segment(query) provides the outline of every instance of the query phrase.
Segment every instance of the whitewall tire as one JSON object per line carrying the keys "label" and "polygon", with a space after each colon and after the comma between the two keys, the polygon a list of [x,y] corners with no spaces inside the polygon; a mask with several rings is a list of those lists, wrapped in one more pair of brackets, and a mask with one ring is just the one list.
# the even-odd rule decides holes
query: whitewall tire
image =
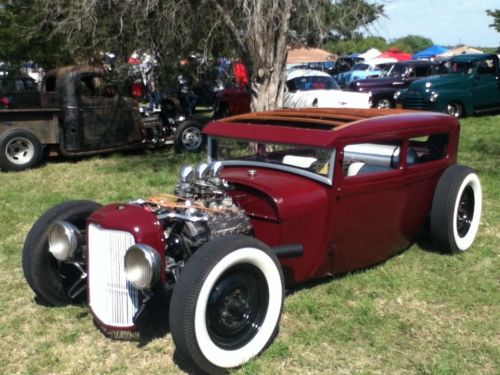
{"label": "whitewall tire", "polygon": [[276,257],[266,245],[252,237],[237,235],[216,239],[202,246],[189,260],[184,268],[174,289],[171,301],[170,314],[170,323],[173,339],[180,352],[192,360],[202,369],[210,373],[214,373],[239,366],[256,356],[271,343],[277,332],[283,304],[283,277],[280,265]]}

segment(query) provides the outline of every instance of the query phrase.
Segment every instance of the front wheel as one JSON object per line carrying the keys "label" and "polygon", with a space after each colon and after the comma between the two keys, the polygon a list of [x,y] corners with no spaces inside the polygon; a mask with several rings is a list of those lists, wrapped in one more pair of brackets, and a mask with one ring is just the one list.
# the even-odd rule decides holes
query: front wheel
{"label": "front wheel", "polygon": [[24,129],[13,129],[8,131],[0,136],[0,167],[9,171],[19,171],[35,167],[40,163],[42,156],[42,146],[40,142],[34,134]]}
{"label": "front wheel", "polygon": [[456,118],[461,118],[463,115],[463,105],[457,102],[450,102],[445,108],[444,112],[451,116],[455,117]]}
{"label": "front wheel", "polygon": [[434,246],[437,250],[448,253],[455,253],[467,250],[472,244],[478,231],[482,207],[482,192],[480,182],[476,173],[470,168],[462,166],[451,166],[444,172],[439,181],[434,194],[430,216],[431,234]]}
{"label": "front wheel", "polygon": [[204,142],[204,138],[202,132],[202,124],[196,121],[185,121],[178,126],[175,135],[174,145],[177,152],[185,151],[195,152],[199,152],[203,148]]}
{"label": "front wheel", "polygon": [[271,343],[277,333],[283,304],[283,276],[280,264],[268,246],[252,237],[240,235],[233,235],[216,239],[202,246],[189,260],[183,270],[173,291],[170,310],[170,324],[173,340],[178,350],[203,370],[209,373],[216,373],[239,366],[256,356]]}
{"label": "front wheel", "polygon": [[377,101],[376,108],[381,109],[387,109],[394,108],[394,105],[392,101],[388,98],[383,98]]}
{"label": "front wheel", "polygon": [[[68,222],[75,226],[81,232],[85,230],[87,218],[96,210],[103,206],[95,202],[83,200],[69,201],[55,206],[48,210],[37,220],[29,232],[24,244],[22,256],[22,266],[24,275],[29,285],[41,301],[47,304],[56,306],[65,305],[72,302],[79,301],[86,281],[81,279],[84,263],[81,270],[77,269],[73,263],[58,261],[49,251],[49,232],[55,222],[60,221]],[[82,258],[83,254],[77,252],[76,257]]]}

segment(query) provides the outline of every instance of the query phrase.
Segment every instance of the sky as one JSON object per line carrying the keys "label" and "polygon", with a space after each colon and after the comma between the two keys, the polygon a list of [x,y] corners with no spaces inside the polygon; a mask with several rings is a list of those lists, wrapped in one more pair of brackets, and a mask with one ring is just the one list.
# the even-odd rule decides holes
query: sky
{"label": "sky", "polygon": [[493,22],[493,17],[487,15],[485,9],[500,9],[500,0],[370,0],[371,3],[383,3],[387,18],[379,18],[369,30],[368,34],[382,37],[389,41],[390,40],[409,35],[419,35],[430,39],[436,44],[451,46],[462,44],[479,47],[500,47],[500,34],[495,29],[488,26]]}

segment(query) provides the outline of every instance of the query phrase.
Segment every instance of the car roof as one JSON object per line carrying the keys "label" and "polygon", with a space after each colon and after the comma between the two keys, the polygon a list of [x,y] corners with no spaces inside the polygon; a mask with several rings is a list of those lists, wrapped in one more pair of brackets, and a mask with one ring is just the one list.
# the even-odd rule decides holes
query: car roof
{"label": "car roof", "polygon": [[465,62],[473,60],[481,59],[494,58],[496,57],[496,55],[490,54],[484,54],[478,53],[476,54],[462,54],[454,56],[450,59],[453,61],[461,62],[461,61]]}
{"label": "car roof", "polygon": [[408,60],[406,61],[401,61],[394,64],[398,65],[409,66],[414,67],[412,66],[427,65],[437,65],[437,62],[428,60]]}
{"label": "car roof", "polygon": [[360,139],[367,138],[375,140],[390,137],[396,138],[420,134],[441,133],[450,133],[454,132],[458,135],[459,123],[455,118],[441,113],[398,110],[323,108],[304,108],[300,109],[280,109],[271,111],[250,113],[234,116],[211,122],[205,127],[203,132],[209,136],[233,138],[265,142],[294,144],[328,148],[333,147],[342,139]]}
{"label": "car roof", "polygon": [[286,80],[289,80],[294,79],[300,77],[319,76],[324,77],[331,77],[329,74],[318,70],[306,69],[290,69],[292,70],[288,70],[286,76]]}

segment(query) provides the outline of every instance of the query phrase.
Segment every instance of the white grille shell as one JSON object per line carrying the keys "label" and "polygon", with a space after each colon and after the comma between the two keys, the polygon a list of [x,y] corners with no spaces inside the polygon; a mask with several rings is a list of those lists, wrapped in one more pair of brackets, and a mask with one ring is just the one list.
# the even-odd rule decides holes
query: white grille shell
{"label": "white grille shell", "polygon": [[105,325],[115,327],[134,327],[133,318],[139,307],[139,291],[127,281],[125,271],[124,259],[127,249],[135,243],[134,236],[130,232],[103,229],[91,223],[88,227],[88,263],[89,285],[89,304],[96,318]]}

